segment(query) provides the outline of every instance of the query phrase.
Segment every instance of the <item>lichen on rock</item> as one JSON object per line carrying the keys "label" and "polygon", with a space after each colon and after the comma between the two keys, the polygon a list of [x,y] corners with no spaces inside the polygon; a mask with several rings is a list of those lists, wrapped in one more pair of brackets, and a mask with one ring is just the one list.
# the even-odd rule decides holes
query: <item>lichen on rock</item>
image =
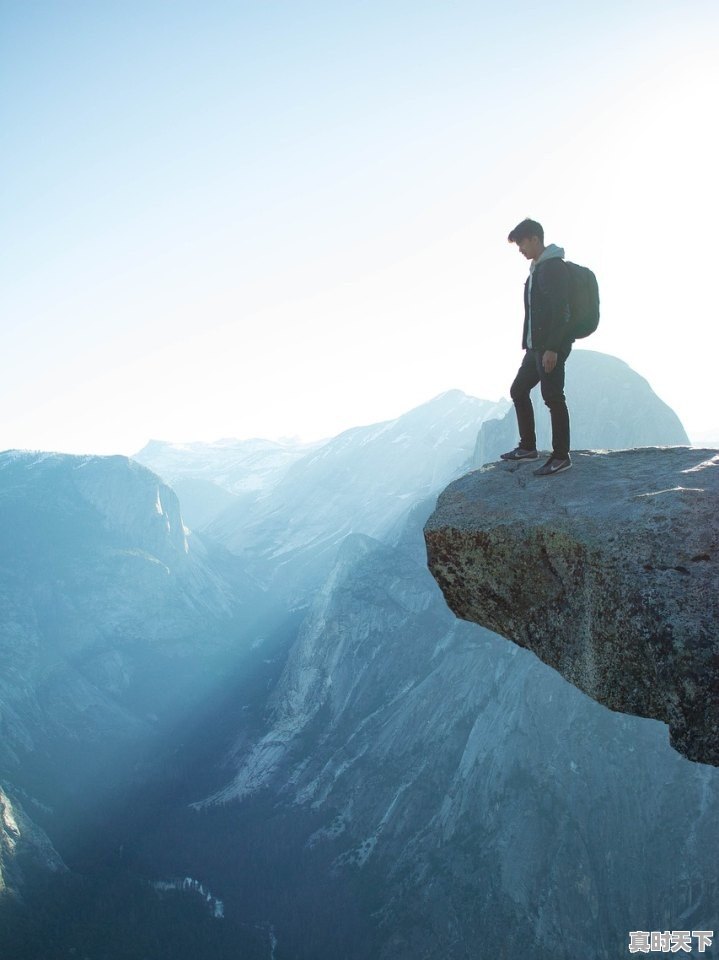
{"label": "lichen on rock", "polygon": [[491,463],[458,479],[443,492],[425,528],[429,567],[457,617],[481,624],[533,652],[583,691],[611,709],[667,722],[673,747],[691,760],[719,765],[719,571],[719,454],[713,450],[653,448],[573,454],[574,469],[556,477],[535,478],[528,463]]}

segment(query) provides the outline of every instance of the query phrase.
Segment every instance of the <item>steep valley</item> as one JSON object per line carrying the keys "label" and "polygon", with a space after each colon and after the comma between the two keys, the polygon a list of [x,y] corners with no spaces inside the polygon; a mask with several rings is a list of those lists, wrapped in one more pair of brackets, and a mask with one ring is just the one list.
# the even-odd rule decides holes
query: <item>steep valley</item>
{"label": "steep valley", "polygon": [[[196,449],[184,475],[182,451],[154,450],[171,464],[174,480],[200,477],[213,487],[206,511],[194,503],[202,530],[187,530],[176,495],[162,477],[126,458],[79,458],[14,452],[0,455],[0,582],[3,616],[0,632],[0,780],[27,831],[26,851],[8,826],[1,867],[8,881],[0,906],[5,951],[18,960],[82,955],[120,960],[239,960],[485,960],[614,959],[625,954],[629,929],[712,929],[719,892],[716,865],[719,780],[717,769],[682,758],[669,745],[663,723],[610,711],[579,691],[529,651],[452,614],[429,571],[422,532],[442,488],[470,468],[482,431],[495,431],[506,408],[452,391],[393,421],[355,430],[304,452],[262,451],[256,484],[244,453],[233,490],[226,459]],[[642,444],[630,416],[635,386],[648,407],[645,382],[626,367],[611,422],[613,443]],[[666,407],[655,397],[658,422]]]}

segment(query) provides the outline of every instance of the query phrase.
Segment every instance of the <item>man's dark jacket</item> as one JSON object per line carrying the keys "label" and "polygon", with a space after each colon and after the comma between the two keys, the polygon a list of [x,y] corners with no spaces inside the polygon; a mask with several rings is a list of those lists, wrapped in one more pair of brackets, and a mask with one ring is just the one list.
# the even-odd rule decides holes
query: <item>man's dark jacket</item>
{"label": "man's dark jacket", "polygon": [[[568,268],[559,253],[563,254],[562,248],[546,248],[550,258],[537,261],[532,275],[531,304],[532,328],[532,349],[540,351],[550,350],[555,352],[566,351],[571,345],[573,339],[569,333],[569,283]],[[522,347],[527,348],[529,313],[529,277],[524,286],[524,304],[525,308]],[[553,250],[558,252],[553,256]]]}

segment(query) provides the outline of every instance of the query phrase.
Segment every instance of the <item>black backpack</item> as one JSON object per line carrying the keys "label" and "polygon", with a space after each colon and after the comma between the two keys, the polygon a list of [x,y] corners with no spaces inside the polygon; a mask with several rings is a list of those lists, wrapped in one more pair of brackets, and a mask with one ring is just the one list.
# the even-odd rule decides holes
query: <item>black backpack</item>
{"label": "black backpack", "polygon": [[569,295],[570,317],[569,326],[571,334],[574,339],[579,339],[587,337],[597,329],[599,321],[599,298],[598,285],[595,274],[588,268],[565,260],[568,269],[569,283]]}

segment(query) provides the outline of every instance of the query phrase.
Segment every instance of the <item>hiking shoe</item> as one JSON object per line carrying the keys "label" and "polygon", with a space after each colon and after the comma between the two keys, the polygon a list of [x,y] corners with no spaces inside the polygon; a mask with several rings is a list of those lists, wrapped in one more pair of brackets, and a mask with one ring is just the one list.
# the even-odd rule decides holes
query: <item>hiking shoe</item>
{"label": "hiking shoe", "polygon": [[500,455],[500,459],[507,461],[512,461],[530,459],[538,459],[538,450],[526,450],[519,446],[514,449],[514,450]]}
{"label": "hiking shoe", "polygon": [[535,476],[548,476],[557,474],[571,468],[572,464],[570,458],[557,458],[552,456],[539,468],[533,471]]}

